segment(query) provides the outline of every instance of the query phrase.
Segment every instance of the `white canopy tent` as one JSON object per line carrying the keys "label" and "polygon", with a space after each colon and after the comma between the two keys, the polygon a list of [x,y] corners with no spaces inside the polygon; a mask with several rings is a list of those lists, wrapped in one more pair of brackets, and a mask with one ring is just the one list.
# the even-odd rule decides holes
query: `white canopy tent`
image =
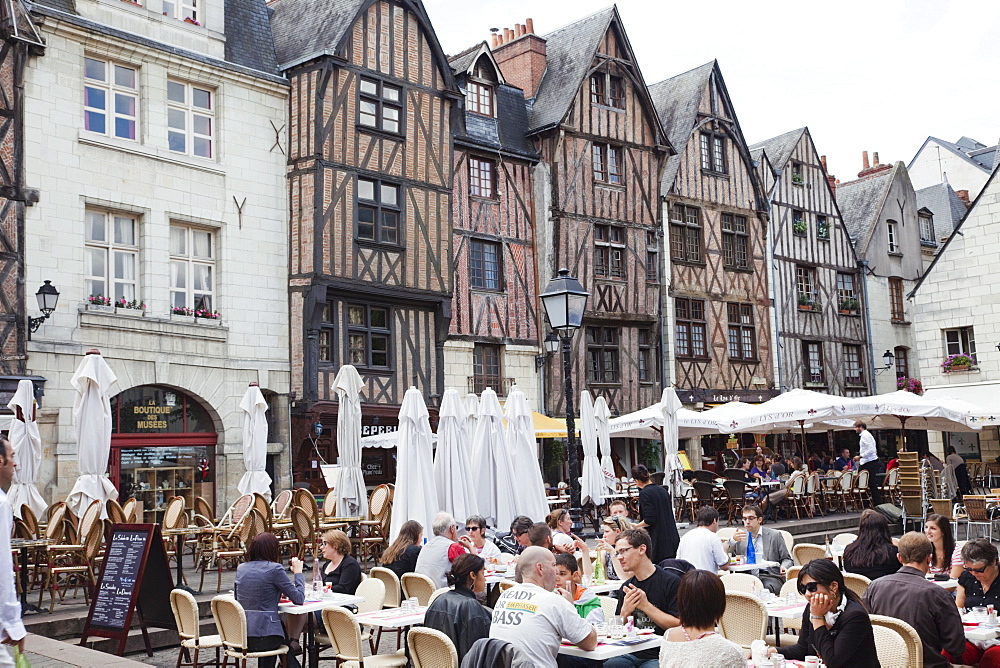
{"label": "white canopy tent", "polygon": [[341,467],[338,487],[335,491],[337,499],[337,513],[341,516],[367,516],[368,510],[367,493],[361,467],[361,446],[360,437],[362,416],[361,411],[360,393],[363,388],[363,382],[355,367],[346,364],[339,369],[331,388],[337,393],[339,401],[337,419],[337,447]]}
{"label": "white canopy tent", "polygon": [[107,499],[117,499],[118,492],[106,475],[111,445],[112,415],[110,405],[110,387],[118,381],[116,375],[96,349],[87,352],[70,381],[78,393],[74,403],[74,416],[78,449],[79,475],[65,502],[77,516],[81,517],[89,504],[96,499],[101,503],[101,519],[107,518],[106,505]]}
{"label": "white canopy tent", "polygon": [[394,540],[404,522],[411,519],[419,521],[424,528],[425,534],[429,534],[434,517],[440,509],[435,481],[432,458],[431,432],[428,411],[422,394],[416,387],[412,387],[405,393],[398,417],[399,426],[398,435],[396,480],[390,528],[390,541]]}
{"label": "white canopy tent", "polygon": [[[506,427],[506,444],[513,464],[515,493],[514,504],[517,514],[529,517],[536,521],[542,521],[549,511],[538,457],[538,446],[536,440],[531,408],[524,393],[516,385],[511,388],[505,405]],[[498,523],[497,527],[508,527],[509,523]]]}
{"label": "white canopy tent", "polygon": [[272,480],[265,470],[267,449],[266,445],[268,428],[266,419],[267,403],[257,384],[251,383],[240,402],[240,408],[243,412],[243,425],[242,429],[243,445],[243,457],[246,471],[236,486],[241,494],[259,493],[270,501],[271,495],[270,487]]}
{"label": "white canopy tent", "polygon": [[440,508],[452,514],[460,522],[464,522],[470,515],[478,514],[474,489],[472,484],[473,470],[470,465],[469,444],[473,435],[467,432],[466,410],[456,389],[447,389],[443,396],[439,414],[436,452],[434,458],[433,470]]}
{"label": "white canopy tent", "polygon": [[612,452],[609,427],[610,411],[606,399],[600,395],[595,401],[594,409],[598,443],[601,458],[600,462],[604,484],[609,494],[617,492],[617,486],[614,466],[612,458]]}
{"label": "white canopy tent", "polygon": [[37,403],[34,396],[34,387],[30,379],[21,379],[7,407],[14,412],[9,427],[9,440],[15,456],[16,465],[11,486],[7,493],[15,517],[21,518],[21,505],[28,505],[37,518],[42,516],[47,506],[35,484],[37,471],[42,458],[41,440],[37,423]]}
{"label": "white canopy tent", "polygon": [[513,463],[509,452],[504,441],[504,428],[502,422],[502,412],[496,393],[489,387],[483,391],[479,404],[479,411],[472,448],[472,460],[475,464],[474,472],[476,503],[479,513],[493,526],[506,529],[516,515],[515,496],[518,487],[515,483]]}
{"label": "white canopy tent", "polygon": [[[609,433],[612,438],[625,438],[658,439],[662,438],[663,416],[660,402],[652,406],[609,420]],[[726,431],[715,419],[707,416],[709,412],[698,412],[683,408],[677,411],[678,431],[678,438],[688,438],[708,434],[716,434]]]}
{"label": "white canopy tent", "polygon": [[581,502],[585,504],[591,500],[596,506],[601,504],[607,488],[604,482],[600,459],[598,453],[598,439],[595,415],[595,409],[591,395],[587,390],[582,390],[580,397],[580,440],[584,455],[581,482]]}

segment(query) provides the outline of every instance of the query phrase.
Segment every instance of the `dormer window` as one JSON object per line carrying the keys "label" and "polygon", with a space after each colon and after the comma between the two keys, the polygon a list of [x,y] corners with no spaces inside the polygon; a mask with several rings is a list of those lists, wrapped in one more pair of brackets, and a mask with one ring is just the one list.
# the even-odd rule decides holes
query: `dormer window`
{"label": "dormer window", "polygon": [[494,87],[490,84],[472,81],[467,82],[467,91],[466,96],[467,104],[467,108],[469,112],[487,116],[494,116]]}
{"label": "dormer window", "polygon": [[590,77],[590,95],[592,104],[607,106],[620,109],[625,109],[625,86],[622,77],[611,75],[605,72],[597,72]]}

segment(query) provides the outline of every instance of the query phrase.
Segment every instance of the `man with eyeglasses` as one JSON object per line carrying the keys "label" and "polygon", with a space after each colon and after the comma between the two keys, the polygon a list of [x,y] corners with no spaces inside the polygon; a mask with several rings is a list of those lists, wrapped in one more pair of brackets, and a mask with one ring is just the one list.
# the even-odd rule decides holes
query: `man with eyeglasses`
{"label": "man with eyeglasses", "polygon": [[473,515],[466,519],[466,529],[477,554],[489,563],[496,563],[499,558],[501,553],[499,548],[490,540],[486,536],[487,523],[485,519],[478,515]]}
{"label": "man with eyeglasses", "polygon": [[924,533],[910,532],[899,539],[898,559],[902,566],[897,573],[883,576],[873,581],[865,593],[864,601],[871,614],[885,615],[903,620],[915,629],[923,644],[924,666],[928,668],[944,668],[951,665],[944,653],[951,657],[961,658],[966,648],[962,620],[951,594],[934,582],[926,579],[933,552],[933,545]]}
{"label": "man with eyeglasses", "polygon": [[457,537],[458,525],[454,518],[446,512],[441,512],[436,515],[432,523],[433,537],[422,547],[415,567],[414,572],[429,576],[439,589],[447,586],[447,576],[451,569],[451,562],[461,554],[474,551],[473,544],[468,536]]}
{"label": "man with eyeglasses", "polygon": [[[616,554],[625,570],[634,574],[623,584],[619,593],[616,614],[624,617],[633,616],[637,627],[653,627],[655,633],[662,636],[666,630],[679,625],[679,613],[677,605],[677,594],[680,578],[654,564],[649,557],[651,541],[648,533],[642,529],[630,529],[621,533],[615,544]],[[659,648],[620,656],[605,661],[605,668],[658,668]]]}
{"label": "man with eyeglasses", "polygon": [[776,531],[763,527],[763,512],[758,505],[744,506],[742,517],[744,529],[736,531],[729,545],[733,554],[747,556],[747,563],[755,563],[763,561],[777,562],[779,566],[772,566],[752,571],[772,593],[778,594],[785,581],[785,573],[794,564],[782,535]]}

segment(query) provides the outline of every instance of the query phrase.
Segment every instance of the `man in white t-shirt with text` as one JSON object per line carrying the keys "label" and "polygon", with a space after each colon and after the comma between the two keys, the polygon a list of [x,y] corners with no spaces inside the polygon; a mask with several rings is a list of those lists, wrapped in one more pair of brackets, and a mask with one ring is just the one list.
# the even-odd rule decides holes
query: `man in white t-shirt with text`
{"label": "man in white t-shirt with text", "polygon": [[729,557],[717,533],[719,526],[719,513],[714,507],[706,506],[698,510],[695,517],[696,527],[681,537],[677,553],[677,559],[686,560],[698,569],[704,570],[714,573],[720,568],[728,569]]}
{"label": "man in white t-shirt with text", "polygon": [[572,594],[556,586],[558,572],[554,555],[544,548],[533,546],[524,550],[517,560],[517,576],[521,583],[505,591],[498,600],[493,612],[490,637],[510,642],[524,652],[532,663],[539,668],[557,668],[558,650],[564,638],[589,652],[597,647],[596,631],[590,623],[580,617],[572,602]]}

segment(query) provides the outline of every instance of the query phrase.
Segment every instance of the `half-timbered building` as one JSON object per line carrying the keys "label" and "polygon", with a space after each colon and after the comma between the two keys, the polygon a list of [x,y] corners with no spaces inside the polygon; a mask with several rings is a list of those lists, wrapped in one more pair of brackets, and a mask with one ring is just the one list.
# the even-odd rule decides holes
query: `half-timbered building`
{"label": "half-timbered building", "polygon": [[[318,459],[334,461],[337,406],[331,384],[340,365],[356,365],[364,382],[362,397],[366,431],[391,428],[406,389],[415,385],[432,405],[444,391],[444,344],[449,328],[453,280],[451,242],[453,109],[460,96],[450,67],[421,3],[414,0],[341,0],[319,3],[308,0],[281,0],[271,6],[277,60],[291,84],[289,127],[288,182],[290,205],[290,288],[292,389],[297,395],[292,442],[297,455],[296,480],[311,479]],[[390,452],[365,452],[362,465],[369,485],[395,479]],[[311,426],[318,422],[323,430],[316,440]]]}
{"label": "half-timbered building", "polygon": [[[542,158],[533,175],[540,291],[562,266],[569,269],[590,293],[582,329],[573,339],[573,376],[577,387],[605,397],[613,411],[628,412],[653,404],[660,395],[660,275],[661,239],[658,233],[658,186],[663,160],[670,150],[616,9],[612,7],[579,20],[542,37],[535,34],[533,24],[520,25],[493,49],[508,82],[521,88],[531,101],[528,133]],[[546,407],[551,414],[563,414],[564,405],[562,364],[550,357],[547,374]]]}
{"label": "half-timbered building", "polygon": [[[896,391],[898,377],[918,378],[914,352],[915,338],[912,328],[912,306],[906,298],[924,271],[920,237],[920,220],[915,192],[904,164],[898,161],[895,165],[879,164],[876,153],[874,164],[860,171],[857,180],[838,184],[836,190],[837,203],[854,246],[861,270],[862,291],[868,307],[865,311],[869,336],[869,355],[872,362],[874,381],[871,389],[878,393]],[[893,353],[893,369],[886,369],[882,362],[886,352]]]}
{"label": "half-timbered building", "polygon": [[872,371],[867,345],[865,310],[866,302],[853,246],[837,207],[833,190],[833,181],[826,172],[825,161],[818,153],[808,128],[800,128],[751,146],[751,154],[758,166],[762,181],[769,186],[770,210],[770,254],[773,270],[773,324],[776,347],[776,382],[782,389],[803,388],[845,396],[863,396],[869,393]]}
{"label": "half-timbered building", "polygon": [[753,165],[718,63],[714,61],[649,87],[659,115],[678,154],[668,158],[661,182],[663,224],[668,238],[669,285],[666,318],[674,332],[673,345],[667,356],[671,378],[682,401],[688,404],[718,403],[733,399],[760,402],[774,395],[770,323],[769,275],[766,264],[767,204],[765,192]]}
{"label": "half-timbered building", "polygon": [[535,361],[538,355],[539,331],[532,178],[537,156],[527,137],[528,115],[522,90],[508,84],[485,41],[450,59],[458,85],[464,96],[455,126],[453,217],[454,292],[451,323],[445,349],[445,386],[478,394],[490,386],[503,398],[514,383],[526,394],[533,408],[539,407],[541,397]]}

